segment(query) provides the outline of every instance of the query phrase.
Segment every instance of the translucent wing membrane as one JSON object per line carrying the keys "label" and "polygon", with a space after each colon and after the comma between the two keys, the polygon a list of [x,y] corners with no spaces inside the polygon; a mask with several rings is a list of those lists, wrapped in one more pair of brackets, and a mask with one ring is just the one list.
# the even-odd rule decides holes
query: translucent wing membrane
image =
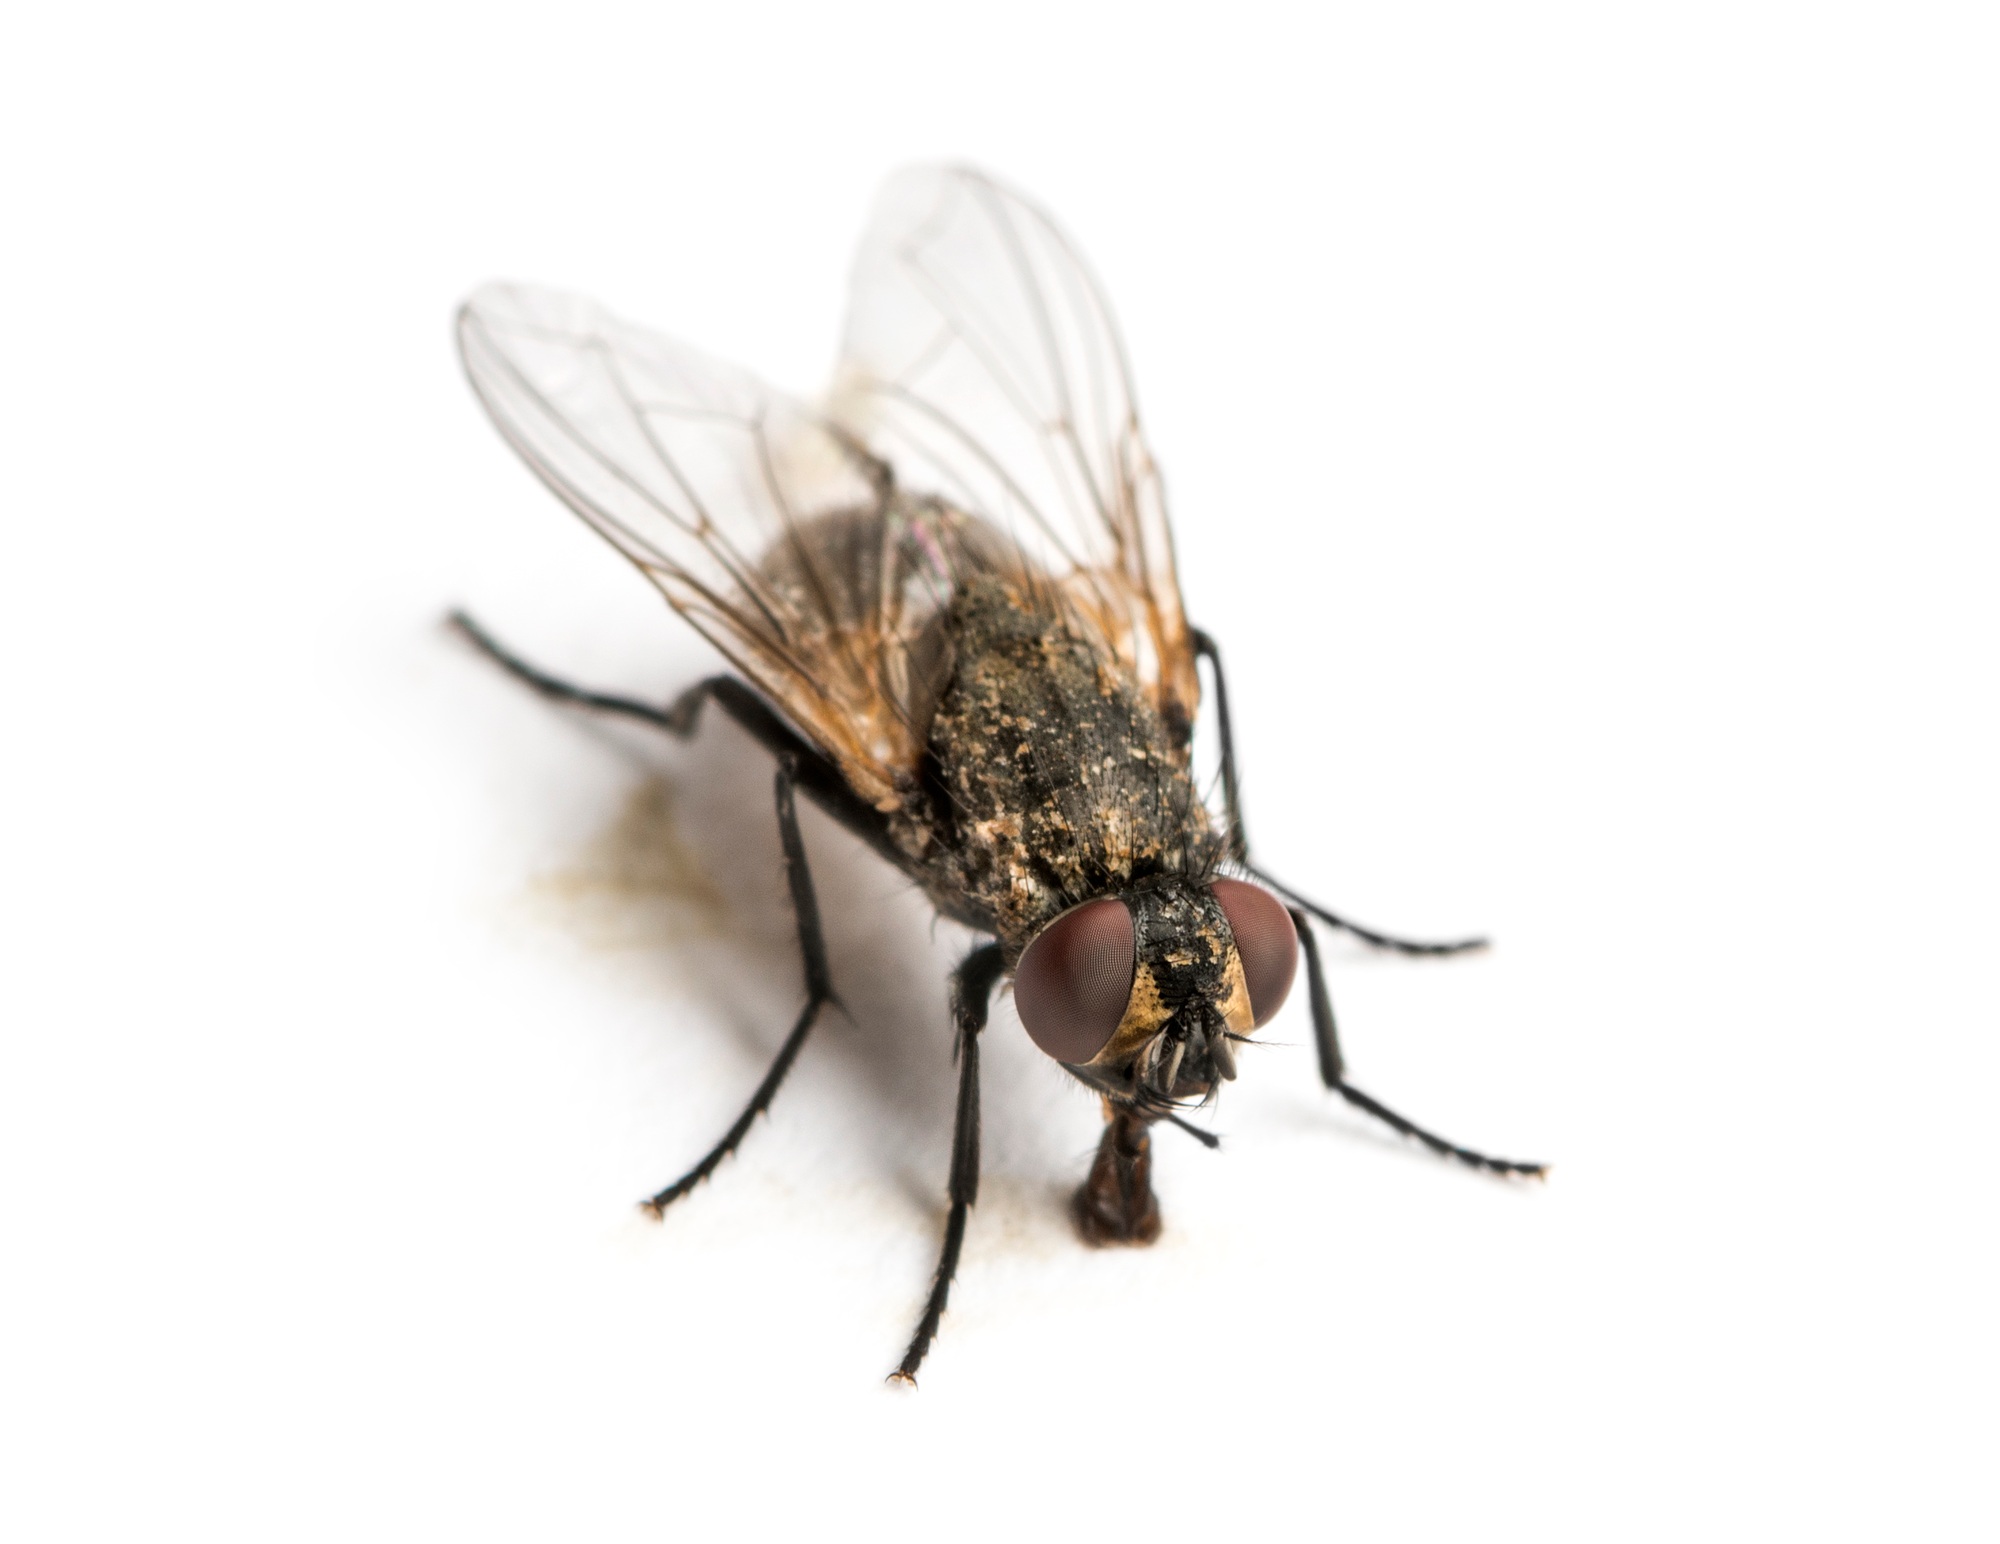
{"label": "translucent wing membrane", "polygon": [[886,807],[922,749],[912,725],[911,654],[950,589],[949,560],[964,541],[943,512],[905,507],[891,492],[887,469],[815,414],[743,372],[622,322],[586,300],[520,286],[495,284],[477,292],[460,313],[460,347],[474,388],[510,443],[564,500],[643,571],[688,619],[840,763],[856,790]]}
{"label": "translucent wing membrane", "polygon": [[1199,694],[1156,471],[1140,435],[1122,352],[1107,310],[1082,265],[1045,216],[974,172],[907,172],[889,183],[856,264],[847,341],[833,404],[822,414],[701,353],[624,323],[583,299],[511,284],[482,288],[461,311],[459,341],[472,384],[504,435],[553,490],[662,589],[669,601],[837,762],[855,790],[887,810],[915,783],[931,709],[951,667],[940,612],[971,574],[1004,574],[1095,631],[1151,692],[1169,723],[1190,724]]}
{"label": "translucent wing membrane", "polygon": [[830,413],[895,469],[899,487],[928,492],[997,526],[1020,547],[1034,569],[1052,575],[1152,691],[1169,718],[1191,719],[1200,691],[1177,585],[1159,475],[1141,434],[1127,364],[1108,306],[1077,254],[1045,214],[974,170],[919,168],[896,175],[882,192],[853,273],[847,333]]}

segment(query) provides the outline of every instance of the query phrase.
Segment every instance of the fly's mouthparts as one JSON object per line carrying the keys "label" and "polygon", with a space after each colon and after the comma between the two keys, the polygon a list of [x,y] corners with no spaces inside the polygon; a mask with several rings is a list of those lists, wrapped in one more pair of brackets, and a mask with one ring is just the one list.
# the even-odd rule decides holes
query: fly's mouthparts
{"label": "fly's mouthparts", "polygon": [[1232,1082],[1237,1077],[1237,1068],[1227,1032],[1218,1027],[1207,1036],[1207,1047],[1211,1063],[1219,1079]]}

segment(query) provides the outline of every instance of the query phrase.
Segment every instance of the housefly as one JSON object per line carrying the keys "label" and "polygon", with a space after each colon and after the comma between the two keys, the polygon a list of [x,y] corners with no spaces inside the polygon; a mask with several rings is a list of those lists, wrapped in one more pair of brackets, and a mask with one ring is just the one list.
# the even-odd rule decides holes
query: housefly
{"label": "housefly", "polygon": [[[1280,1009],[1303,954],[1322,1080],[1349,1102],[1440,1153],[1502,1175],[1543,1171],[1454,1146],[1397,1115],[1348,1083],[1311,919],[1406,954],[1450,954],[1481,942],[1411,943],[1355,926],[1249,864],[1219,650],[1184,614],[1161,488],[1109,307],[1079,257],[1044,212],[982,174],[967,169],[912,169],[889,181],[854,266],[842,358],[829,396],[812,406],[574,297],[506,283],[483,288],[462,307],[457,333],[469,379],[503,436],[562,500],[633,563],[733,666],[663,707],[571,686],[521,661],[462,613],[454,623],[498,663],[547,696],[689,736],[710,702],[775,754],[775,807],[805,973],[806,1001],[774,1063],[735,1124],[691,1171],[644,1203],[656,1215],[708,1178],[768,1106],[834,991],[794,802],[801,793],[920,886],[939,912],[982,937],[952,976],[958,1091],[942,1251],[922,1318],[893,1377],[913,1383],[945,1308],[979,1178],[979,1048],[993,991],[1010,977],[1021,1024],[1035,1044],[1102,1100],[1106,1128],[1072,1214],[1090,1243],[1150,1243],[1162,1226],[1150,1182],[1149,1128],[1164,1120],[1215,1144],[1183,1115],[1237,1075],[1238,1048]],[[1197,787],[1190,760],[1203,659],[1215,685],[1223,809],[1213,812]]]}

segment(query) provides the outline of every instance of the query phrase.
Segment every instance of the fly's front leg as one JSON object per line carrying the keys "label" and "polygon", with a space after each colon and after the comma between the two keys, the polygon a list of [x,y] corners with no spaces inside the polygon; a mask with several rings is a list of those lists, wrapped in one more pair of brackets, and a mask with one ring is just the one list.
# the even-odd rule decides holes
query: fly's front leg
{"label": "fly's front leg", "polygon": [[915,1375],[937,1333],[960,1256],[969,1211],[976,1199],[979,1170],[980,1109],[979,1104],[979,1036],[987,1021],[991,993],[1004,970],[1004,955],[998,942],[979,947],[961,963],[953,977],[952,1006],[956,1035],[956,1055],[960,1070],[948,1191],[949,1205],[945,1237],[930,1296],[905,1355],[890,1379],[915,1386]]}
{"label": "fly's front leg", "polygon": [[1547,1165],[1495,1158],[1450,1143],[1396,1113],[1348,1083],[1322,964],[1306,913],[1294,907],[1291,914],[1307,968],[1308,994],[1322,1079],[1326,1086],[1348,1102],[1405,1135],[1414,1138],[1434,1152],[1482,1170],[1498,1174],[1545,1177]]}
{"label": "fly's front leg", "polygon": [[1158,1240],[1162,1227],[1159,1206],[1150,1185],[1150,1121],[1129,1108],[1106,1101],[1107,1123],[1089,1176],[1072,1198],[1072,1216],[1082,1238],[1091,1245],[1146,1245]]}
{"label": "fly's front leg", "polygon": [[741,1142],[759,1114],[763,1113],[791,1068],[822,1009],[837,1000],[832,989],[817,905],[798,824],[793,788],[796,768],[789,757],[781,761],[775,779],[775,800],[785,866],[805,970],[807,1001],[777,1056],[744,1110],[719,1142],[685,1175],[640,1204],[658,1218],[669,1205],[701,1184]]}

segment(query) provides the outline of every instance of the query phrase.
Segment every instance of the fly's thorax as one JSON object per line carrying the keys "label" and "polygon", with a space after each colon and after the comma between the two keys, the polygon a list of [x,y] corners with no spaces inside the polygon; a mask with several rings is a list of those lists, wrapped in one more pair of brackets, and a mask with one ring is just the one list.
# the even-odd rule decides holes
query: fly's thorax
{"label": "fly's thorax", "polygon": [[953,670],[930,723],[926,780],[936,849],[934,893],[954,890],[987,916],[1012,955],[1055,916],[1091,897],[1125,892],[1168,876],[1203,877],[1221,860],[1222,842],[1193,785],[1186,754],[1128,669],[1046,589],[986,577],[961,589],[948,615]]}

